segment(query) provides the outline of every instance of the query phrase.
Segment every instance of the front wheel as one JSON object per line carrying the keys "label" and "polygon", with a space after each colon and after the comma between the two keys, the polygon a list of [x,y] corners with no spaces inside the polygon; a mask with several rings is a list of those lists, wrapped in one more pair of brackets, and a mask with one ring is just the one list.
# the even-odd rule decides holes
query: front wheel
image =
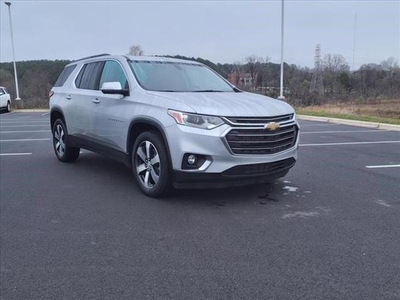
{"label": "front wheel", "polygon": [[68,139],[67,130],[63,120],[57,119],[54,124],[53,129],[53,147],[56,155],[59,160],[63,162],[72,162],[77,160],[79,156],[80,152],[80,148],[69,147]]}
{"label": "front wheel", "polygon": [[157,133],[153,132],[144,132],[139,135],[134,144],[132,151],[132,167],[134,175],[142,192],[151,197],[160,197],[166,194],[169,190],[171,186],[170,173],[170,168],[166,148],[163,141]]}

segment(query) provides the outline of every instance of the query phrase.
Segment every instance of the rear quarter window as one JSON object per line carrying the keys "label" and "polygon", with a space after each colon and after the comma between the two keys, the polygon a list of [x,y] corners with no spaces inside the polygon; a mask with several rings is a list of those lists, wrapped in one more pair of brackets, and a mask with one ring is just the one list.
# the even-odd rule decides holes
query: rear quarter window
{"label": "rear quarter window", "polygon": [[71,65],[64,68],[64,69],[59,76],[54,86],[54,87],[58,87],[63,86],[65,82],[73,71],[75,69],[76,65]]}

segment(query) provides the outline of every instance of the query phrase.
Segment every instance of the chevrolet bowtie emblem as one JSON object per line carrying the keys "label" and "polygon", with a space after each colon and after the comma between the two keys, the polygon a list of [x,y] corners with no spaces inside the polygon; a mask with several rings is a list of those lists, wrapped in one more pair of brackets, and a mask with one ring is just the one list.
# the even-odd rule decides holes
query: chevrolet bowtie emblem
{"label": "chevrolet bowtie emblem", "polygon": [[280,127],[280,124],[275,122],[271,122],[267,124],[264,127],[264,129],[268,129],[272,131],[274,131]]}

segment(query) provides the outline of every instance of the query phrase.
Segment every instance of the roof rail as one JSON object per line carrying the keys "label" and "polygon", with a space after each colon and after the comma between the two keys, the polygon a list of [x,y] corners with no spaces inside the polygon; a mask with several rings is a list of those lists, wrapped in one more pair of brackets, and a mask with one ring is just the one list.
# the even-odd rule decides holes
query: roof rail
{"label": "roof rail", "polygon": [[90,56],[75,60],[72,62],[77,62],[83,60],[93,58],[105,56],[109,56],[111,54],[106,53],[102,53],[104,54],[101,54]]}

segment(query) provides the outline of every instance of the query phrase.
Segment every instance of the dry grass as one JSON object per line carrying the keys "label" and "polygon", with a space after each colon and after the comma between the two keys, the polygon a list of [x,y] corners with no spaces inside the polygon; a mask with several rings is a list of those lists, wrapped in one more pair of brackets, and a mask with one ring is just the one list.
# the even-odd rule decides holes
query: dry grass
{"label": "dry grass", "polygon": [[395,100],[384,100],[371,102],[361,103],[354,102],[350,103],[343,103],[327,104],[316,106],[300,107],[295,110],[300,114],[304,114],[320,116],[344,118],[349,119],[357,119],[367,121],[396,124],[400,124],[400,98]]}

